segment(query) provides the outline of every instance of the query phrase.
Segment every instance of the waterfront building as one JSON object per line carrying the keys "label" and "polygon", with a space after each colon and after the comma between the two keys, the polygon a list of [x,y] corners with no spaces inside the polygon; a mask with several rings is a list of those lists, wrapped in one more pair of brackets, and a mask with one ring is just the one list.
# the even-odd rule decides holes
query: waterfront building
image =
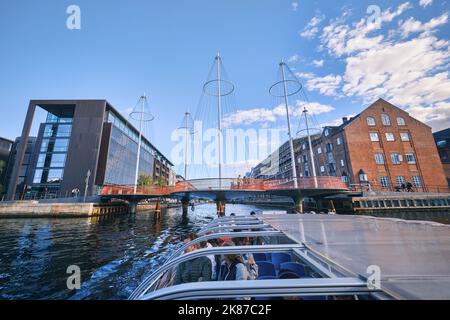
{"label": "waterfront building", "polygon": [[0,196],[6,189],[5,179],[6,173],[8,160],[10,155],[11,148],[13,143],[11,140],[0,137]]}
{"label": "waterfront building", "polygon": [[[289,179],[293,178],[292,173],[292,165],[290,151],[289,141],[284,143],[284,144],[251,170],[249,177],[253,179],[267,180],[272,179]],[[308,140],[306,136],[302,138],[296,138],[293,140],[294,152],[298,153],[301,148],[306,144],[308,144]],[[311,136],[312,142],[319,137],[319,135],[315,135]]]}
{"label": "waterfront building", "polygon": [[450,128],[447,128],[447,129],[437,132],[433,134],[442,164],[443,165],[446,177],[449,186],[450,188]]}
{"label": "waterfront building", "polygon": [[[27,141],[36,107],[40,107],[47,112],[47,117],[44,123],[40,124],[36,141],[36,146],[30,160],[30,166],[34,169],[34,173],[31,184],[33,194],[41,195],[49,193],[58,196],[70,195],[72,190],[78,189],[82,195],[87,185],[87,195],[93,195],[97,193],[99,187],[106,185],[134,185],[139,131],[106,100],[31,100],[29,106],[20,142]],[[173,164],[143,135],[139,164],[139,174],[148,175],[161,184],[169,184],[170,170]],[[16,183],[20,177],[17,169],[24,161],[23,143],[19,143],[17,150],[18,155],[15,159],[8,190],[8,198],[12,199],[16,191]]]}
{"label": "waterfront building", "polygon": [[[321,137],[313,142],[313,148],[317,176],[340,176],[351,187],[367,189],[375,191],[397,191],[399,187],[411,184],[414,191],[427,192],[439,192],[448,191],[448,187],[433,137],[431,127],[410,116],[407,112],[380,98],[356,116],[349,119],[343,117],[343,123],[339,126],[329,126],[324,128]],[[302,175],[304,159],[310,162],[309,149],[307,144],[296,156],[300,164],[298,169]]]}
{"label": "waterfront building", "polygon": [[[34,174],[34,167],[30,165],[33,152],[34,152],[37,138],[35,137],[29,137],[27,143],[25,150],[23,159],[22,164],[18,173],[18,178],[16,181],[14,196],[15,199],[20,199],[24,197],[27,191],[31,185]],[[6,191],[8,191],[10,187],[11,178],[13,173],[14,165],[16,161],[18,148],[21,138],[17,137],[11,146],[10,152],[5,170],[4,177],[5,186],[7,186]]]}
{"label": "waterfront building", "polygon": [[[339,176],[352,188],[377,191],[395,191],[401,186],[411,183],[414,191],[427,192],[448,192],[448,186],[444,171],[433,137],[431,127],[410,116],[407,112],[380,98],[356,116],[349,119],[343,118],[342,124],[338,126],[328,126],[323,129],[322,133],[311,137],[314,156],[314,164],[317,176]],[[312,176],[312,167],[308,140],[295,139],[294,150],[296,161],[297,177],[303,177]],[[290,156],[288,152],[283,151],[288,141],[279,150],[279,172],[284,172],[284,177],[288,178],[292,176],[289,164]],[[252,177],[259,179],[271,178],[261,174],[270,161],[266,159],[252,170]]]}

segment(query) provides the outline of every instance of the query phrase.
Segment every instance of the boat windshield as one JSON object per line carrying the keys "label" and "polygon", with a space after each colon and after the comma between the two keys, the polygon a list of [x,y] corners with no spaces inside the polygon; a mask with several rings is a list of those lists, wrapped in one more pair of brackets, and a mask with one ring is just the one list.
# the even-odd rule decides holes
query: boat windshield
{"label": "boat windshield", "polygon": [[[282,231],[276,226],[264,220],[270,216],[259,216],[257,217],[227,217],[214,220],[197,233],[198,237],[182,245],[168,257],[164,265],[143,282],[131,295],[129,299],[190,299],[247,298],[270,299],[276,298],[295,299],[353,299],[381,297],[378,288],[368,288],[366,281],[338,265],[328,261],[310,250],[301,242]],[[233,281],[228,281],[230,270],[226,261],[227,257],[235,257],[240,255],[242,264],[246,267],[246,279],[236,278],[236,273],[231,277]],[[198,275],[194,275],[194,281],[188,275],[181,280],[180,273],[195,272],[204,261],[211,261],[207,264],[211,269],[211,278],[198,282]],[[222,270],[226,271],[226,277]]]}

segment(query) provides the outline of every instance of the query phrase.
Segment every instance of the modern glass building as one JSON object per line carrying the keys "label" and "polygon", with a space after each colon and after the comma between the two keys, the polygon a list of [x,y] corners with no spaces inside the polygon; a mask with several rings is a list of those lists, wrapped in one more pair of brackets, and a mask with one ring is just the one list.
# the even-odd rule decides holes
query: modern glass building
{"label": "modern glass building", "polygon": [[[134,185],[139,133],[137,129],[110,104],[105,100],[31,100],[29,107],[21,141],[27,142],[36,106],[44,109],[47,113],[46,121],[40,124],[36,144],[30,160],[30,165],[34,170],[34,174],[30,183],[33,196],[47,195],[60,196],[70,195],[73,189],[84,191],[88,175],[88,195],[96,194],[99,186],[108,185]],[[141,174],[152,176],[155,181],[169,184],[172,163],[145,137],[143,137],[139,166]],[[8,198],[12,199],[16,192],[19,175],[18,169],[25,159],[23,147],[23,143],[19,143],[11,180],[8,187]]]}

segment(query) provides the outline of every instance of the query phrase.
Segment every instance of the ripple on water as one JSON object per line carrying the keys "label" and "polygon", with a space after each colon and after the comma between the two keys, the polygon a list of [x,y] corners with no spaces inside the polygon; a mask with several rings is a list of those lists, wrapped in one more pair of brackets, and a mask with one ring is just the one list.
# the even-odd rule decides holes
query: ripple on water
{"label": "ripple on water", "polygon": [[[179,247],[188,233],[195,232],[215,217],[215,205],[202,205],[196,207],[194,212],[190,211],[187,217],[182,217],[180,208],[172,208],[164,211],[160,222],[156,223],[151,213],[141,213],[134,216],[129,215],[91,219],[20,219],[2,220],[0,227],[0,245],[1,249],[0,270],[0,299],[126,299],[142,280],[148,276],[163,263],[167,255]],[[66,283],[68,275],[66,271],[69,265],[78,265],[82,273],[81,277],[82,283],[81,289],[75,292],[67,290]],[[236,205],[227,205],[227,209],[238,214],[247,214],[256,208],[252,206]]]}

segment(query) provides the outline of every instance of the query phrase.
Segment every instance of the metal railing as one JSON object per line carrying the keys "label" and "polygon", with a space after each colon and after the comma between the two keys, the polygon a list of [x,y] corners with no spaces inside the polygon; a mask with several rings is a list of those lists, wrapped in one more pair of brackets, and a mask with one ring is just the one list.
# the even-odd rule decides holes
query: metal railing
{"label": "metal railing", "polygon": [[222,247],[216,247],[201,249],[188,253],[182,255],[165,263],[164,265],[153,273],[140,284],[130,296],[129,299],[132,300],[139,299],[149,291],[153,289],[154,286],[157,282],[164,274],[180,264],[181,263],[197,258],[212,255],[235,254],[260,253],[283,252],[290,252],[294,253],[292,249],[302,249],[305,247],[300,244],[291,244],[287,245],[282,245],[244,246]]}
{"label": "metal railing", "polygon": [[173,186],[138,186],[136,192],[134,192],[134,185],[107,185],[103,187],[100,193],[102,195],[131,195],[135,194],[140,195],[169,196],[172,194],[188,192],[205,192],[224,191],[247,192],[260,192],[280,190],[301,189],[317,189],[348,190],[347,185],[338,177],[304,177],[295,179],[264,180],[250,179],[230,179],[226,178],[220,179],[199,179],[180,182]]}

